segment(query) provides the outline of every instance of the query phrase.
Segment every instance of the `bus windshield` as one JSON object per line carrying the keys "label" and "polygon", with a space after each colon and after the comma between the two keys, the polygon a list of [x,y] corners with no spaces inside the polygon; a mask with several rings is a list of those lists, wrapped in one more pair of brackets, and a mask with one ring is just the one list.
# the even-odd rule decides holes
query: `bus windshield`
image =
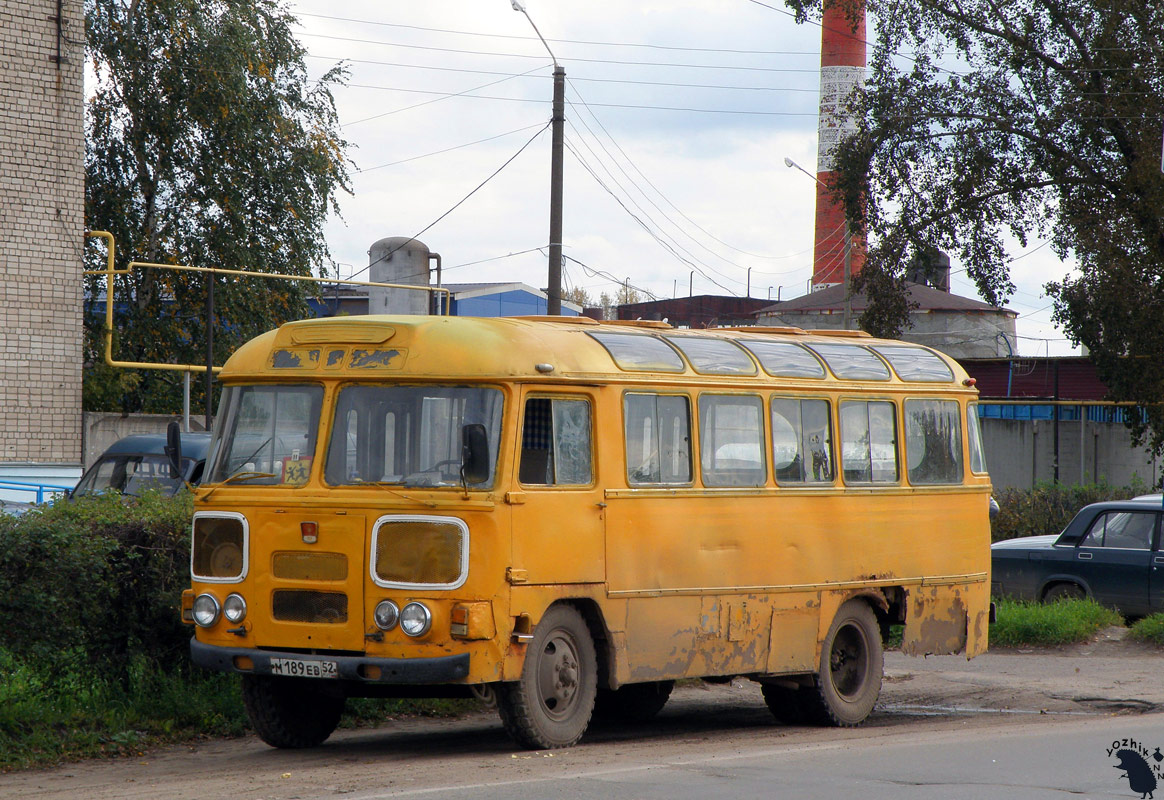
{"label": "bus windshield", "polygon": [[306,483],[315,449],[323,391],[321,386],[298,385],[225,386],[220,403],[218,422],[211,448],[208,483],[230,482],[251,485],[301,485]]}
{"label": "bus windshield", "polygon": [[331,486],[367,483],[384,483],[407,486],[461,486],[463,426],[477,424],[484,425],[489,445],[487,479],[473,486],[480,488],[492,486],[501,431],[502,394],[498,389],[454,386],[350,385],[341,389],[337,401],[324,479]]}

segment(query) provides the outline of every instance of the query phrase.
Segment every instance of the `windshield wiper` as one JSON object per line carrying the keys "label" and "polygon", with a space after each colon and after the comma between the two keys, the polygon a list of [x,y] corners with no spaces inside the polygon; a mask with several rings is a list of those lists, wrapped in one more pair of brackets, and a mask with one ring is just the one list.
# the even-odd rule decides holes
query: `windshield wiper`
{"label": "windshield wiper", "polygon": [[271,478],[278,477],[273,473],[241,469],[228,476],[222,481],[210,487],[203,500],[209,499],[210,495],[219,488],[235,480],[247,480],[259,478]]}

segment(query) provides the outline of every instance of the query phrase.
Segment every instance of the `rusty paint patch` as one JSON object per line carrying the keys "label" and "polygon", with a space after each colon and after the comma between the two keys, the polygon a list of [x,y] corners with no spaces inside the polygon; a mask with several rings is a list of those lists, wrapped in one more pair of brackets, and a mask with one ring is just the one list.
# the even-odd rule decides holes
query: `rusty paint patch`
{"label": "rusty paint patch", "polygon": [[328,354],[326,365],[326,368],[332,369],[338,367],[342,362],[345,352],[344,350],[331,350]]}
{"label": "rusty paint patch", "polygon": [[907,615],[901,651],[909,655],[942,655],[962,652],[966,647],[969,619],[968,611],[957,587],[936,587],[911,592],[907,598]]}
{"label": "rusty paint patch", "polygon": [[400,355],[400,350],[372,350],[354,349],[349,365],[352,369],[385,368],[390,367],[393,359]]}

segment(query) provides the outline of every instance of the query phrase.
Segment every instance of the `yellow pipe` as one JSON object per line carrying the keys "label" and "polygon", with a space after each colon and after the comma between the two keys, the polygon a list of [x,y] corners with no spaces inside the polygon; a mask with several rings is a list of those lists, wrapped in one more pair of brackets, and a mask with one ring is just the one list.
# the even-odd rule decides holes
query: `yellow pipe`
{"label": "yellow pipe", "polygon": [[[103,337],[105,342],[104,360],[107,365],[118,368],[149,369],[205,373],[206,365],[120,361],[113,359],[113,298],[114,292],[113,275],[130,275],[135,267],[162,269],[277,279],[404,289],[446,294],[444,306],[447,314],[451,304],[451,291],[446,288],[399,284],[318,278],[313,276],[295,276],[276,273],[253,272],[218,268],[209,268],[133,261],[123,270],[115,270],[115,240],[113,235],[106,231],[85,231],[85,238],[103,238],[107,245],[107,265],[105,270],[84,270],[83,275],[106,275],[106,321]],[[222,367],[213,367],[214,374],[220,372]]]}

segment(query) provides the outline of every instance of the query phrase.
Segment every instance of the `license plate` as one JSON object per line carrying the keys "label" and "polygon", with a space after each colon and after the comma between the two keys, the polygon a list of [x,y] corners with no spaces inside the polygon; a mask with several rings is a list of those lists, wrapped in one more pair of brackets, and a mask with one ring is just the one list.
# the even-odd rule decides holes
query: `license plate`
{"label": "license plate", "polygon": [[338,677],[338,667],[337,662],[280,658],[271,658],[271,674],[276,675],[298,677],[333,679]]}

